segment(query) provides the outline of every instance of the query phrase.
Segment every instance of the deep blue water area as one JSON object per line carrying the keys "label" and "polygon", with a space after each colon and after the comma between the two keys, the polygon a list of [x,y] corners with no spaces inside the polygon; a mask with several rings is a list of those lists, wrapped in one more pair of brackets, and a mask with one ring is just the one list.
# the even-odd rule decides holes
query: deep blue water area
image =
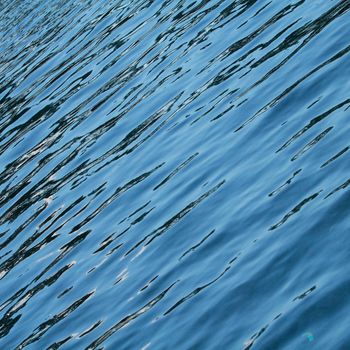
{"label": "deep blue water area", "polygon": [[280,350],[350,350],[350,0],[0,0],[0,350],[88,349],[131,350]]}

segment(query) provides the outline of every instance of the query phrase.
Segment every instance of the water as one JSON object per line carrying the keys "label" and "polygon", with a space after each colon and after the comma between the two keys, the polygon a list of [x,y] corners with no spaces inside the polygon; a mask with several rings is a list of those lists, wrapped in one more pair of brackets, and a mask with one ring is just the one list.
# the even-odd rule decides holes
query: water
{"label": "water", "polygon": [[281,0],[143,1],[3,0],[0,4],[0,304],[0,349],[267,349],[350,349],[350,279],[349,252],[350,154],[349,150],[350,74],[350,0]]}

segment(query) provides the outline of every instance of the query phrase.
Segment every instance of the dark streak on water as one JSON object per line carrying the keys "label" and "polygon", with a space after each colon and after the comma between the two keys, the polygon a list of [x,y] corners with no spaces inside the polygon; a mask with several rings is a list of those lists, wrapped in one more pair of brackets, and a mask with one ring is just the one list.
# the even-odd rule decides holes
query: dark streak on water
{"label": "dark streak on water", "polygon": [[0,349],[323,349],[350,349],[350,267],[349,263],[350,143],[350,10],[350,0],[236,0],[83,1],[71,0],[1,0],[0,11]]}

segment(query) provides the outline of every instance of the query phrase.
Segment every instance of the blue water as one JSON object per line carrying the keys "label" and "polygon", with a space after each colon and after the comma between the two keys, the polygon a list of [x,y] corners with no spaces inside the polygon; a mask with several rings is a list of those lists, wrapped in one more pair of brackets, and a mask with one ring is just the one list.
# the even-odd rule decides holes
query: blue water
{"label": "blue water", "polygon": [[350,222],[349,218],[350,200],[350,0],[172,0],[63,0],[1,0],[0,13],[0,349],[125,349],[129,350],[198,349],[260,350],[350,349]]}

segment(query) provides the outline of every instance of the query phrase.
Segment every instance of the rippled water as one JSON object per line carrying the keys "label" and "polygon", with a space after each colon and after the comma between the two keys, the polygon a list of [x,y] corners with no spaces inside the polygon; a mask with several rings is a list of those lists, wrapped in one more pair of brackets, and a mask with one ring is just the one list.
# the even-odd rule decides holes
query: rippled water
{"label": "rippled water", "polygon": [[350,145],[350,0],[226,0],[132,0],[81,0],[2,0],[0,8],[0,349],[291,349],[350,349],[350,267],[349,263]]}

